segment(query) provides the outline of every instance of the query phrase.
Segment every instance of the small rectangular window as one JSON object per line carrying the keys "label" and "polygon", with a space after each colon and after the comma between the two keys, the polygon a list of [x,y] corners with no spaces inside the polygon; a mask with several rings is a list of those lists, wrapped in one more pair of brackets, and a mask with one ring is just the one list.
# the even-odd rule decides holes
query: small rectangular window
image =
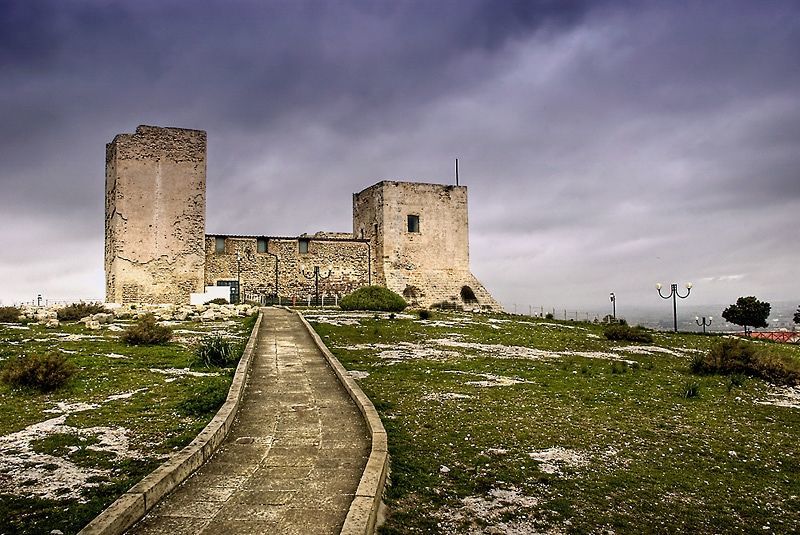
{"label": "small rectangular window", "polygon": [[224,253],[225,251],[225,238],[223,237],[215,237],[215,253]]}
{"label": "small rectangular window", "polygon": [[419,215],[408,215],[408,232],[418,233],[420,230]]}
{"label": "small rectangular window", "polygon": [[264,238],[258,238],[257,241],[257,252],[260,253],[266,253],[267,251],[267,240]]}
{"label": "small rectangular window", "polygon": [[309,252],[309,241],[311,240],[305,239],[300,239],[298,242],[298,247],[299,253],[304,254]]}

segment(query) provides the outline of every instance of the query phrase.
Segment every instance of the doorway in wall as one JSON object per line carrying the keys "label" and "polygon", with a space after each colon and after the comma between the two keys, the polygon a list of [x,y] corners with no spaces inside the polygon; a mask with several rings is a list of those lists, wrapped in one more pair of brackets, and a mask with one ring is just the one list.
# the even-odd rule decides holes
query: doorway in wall
{"label": "doorway in wall", "polygon": [[234,280],[221,280],[216,283],[217,286],[226,286],[230,287],[230,302],[237,304],[239,303],[239,285],[238,281]]}

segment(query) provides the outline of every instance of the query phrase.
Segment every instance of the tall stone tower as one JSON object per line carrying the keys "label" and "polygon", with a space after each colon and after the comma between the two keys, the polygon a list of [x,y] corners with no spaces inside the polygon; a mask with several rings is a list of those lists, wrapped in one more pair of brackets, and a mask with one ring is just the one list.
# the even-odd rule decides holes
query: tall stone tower
{"label": "tall stone tower", "polygon": [[467,200],[467,188],[463,186],[387,181],[383,181],[353,195],[353,230],[355,238],[365,238],[371,240],[377,282],[404,296],[410,303],[422,306],[445,302],[456,307],[471,307],[477,305],[498,310],[502,308],[470,272],[469,259]]}
{"label": "tall stone tower", "polygon": [[190,292],[202,292],[204,283],[205,237],[206,131],[146,126],[139,126],[134,134],[119,134],[106,147],[105,255],[106,301],[118,303],[188,303]]}

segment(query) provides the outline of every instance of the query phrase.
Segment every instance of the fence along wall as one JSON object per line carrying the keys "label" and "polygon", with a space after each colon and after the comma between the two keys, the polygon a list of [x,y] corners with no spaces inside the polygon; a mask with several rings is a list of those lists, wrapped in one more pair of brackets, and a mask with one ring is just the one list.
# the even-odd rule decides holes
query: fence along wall
{"label": "fence along wall", "polygon": [[[321,295],[340,297],[370,283],[369,241],[334,237],[322,233],[318,235],[293,237],[272,237],[213,235],[205,236],[205,285],[214,286],[227,282],[240,281],[241,295],[256,294],[267,297],[278,295],[284,299],[295,299],[302,301],[315,294],[314,268],[318,267],[320,272],[319,289]],[[277,265],[277,293],[276,288],[276,261]],[[335,236],[344,236],[338,232]]]}

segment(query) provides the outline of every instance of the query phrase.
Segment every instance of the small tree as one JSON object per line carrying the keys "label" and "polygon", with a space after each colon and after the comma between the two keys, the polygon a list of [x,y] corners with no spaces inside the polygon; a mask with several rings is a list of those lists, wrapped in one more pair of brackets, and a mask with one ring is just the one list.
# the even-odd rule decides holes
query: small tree
{"label": "small tree", "polygon": [[768,326],[767,319],[770,313],[771,307],[770,303],[760,301],[754,296],[738,298],[736,303],[729,306],[722,312],[722,317],[727,321],[744,327],[745,335],[749,335],[748,327],[758,328]]}
{"label": "small tree", "polygon": [[794,314],[793,320],[795,324],[800,324],[800,306],[798,306],[798,308],[796,312]]}

